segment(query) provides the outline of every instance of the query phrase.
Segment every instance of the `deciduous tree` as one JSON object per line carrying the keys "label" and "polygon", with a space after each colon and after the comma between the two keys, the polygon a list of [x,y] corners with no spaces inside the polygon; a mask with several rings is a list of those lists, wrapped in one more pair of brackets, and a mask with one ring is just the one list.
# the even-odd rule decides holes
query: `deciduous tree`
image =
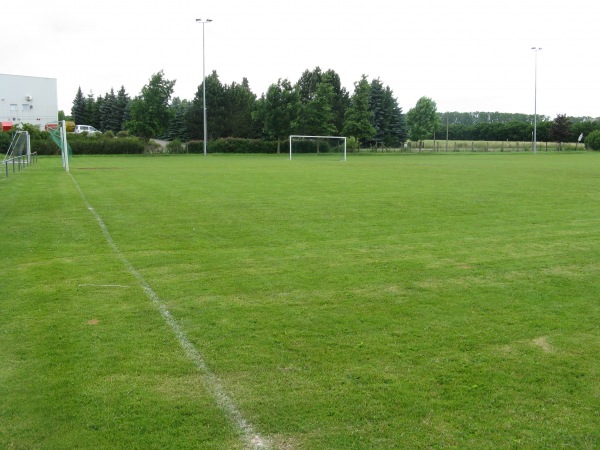
{"label": "deciduous tree", "polygon": [[437,108],[436,103],[431,99],[427,97],[421,97],[417,102],[416,106],[410,110],[407,115],[407,124],[409,128],[409,138],[413,141],[422,143],[424,139],[432,137],[435,129],[438,123]]}
{"label": "deciduous tree", "polygon": [[241,84],[233,82],[226,90],[226,108],[228,112],[227,116],[228,122],[227,133],[227,137],[248,138],[252,138],[257,137],[254,124],[252,117],[256,95],[250,89],[248,81],[245,77]]}
{"label": "deciduous tree", "polygon": [[263,132],[269,138],[276,139],[278,143],[277,152],[280,153],[281,147],[281,141],[285,139],[290,135],[296,133],[298,119],[301,108],[300,98],[298,93],[287,79],[281,80],[280,78],[276,84],[272,84],[268,89],[266,95],[259,100],[254,115],[255,120],[262,124]]}
{"label": "deciduous tree", "polygon": [[570,137],[571,133],[571,123],[568,117],[564,114],[558,114],[551,124],[549,132],[551,140],[559,143],[559,151],[562,147],[562,143],[568,141]]}
{"label": "deciduous tree", "polygon": [[169,80],[164,77],[164,72],[161,70],[150,78],[149,83],[142,88],[140,95],[135,98],[131,105],[131,118],[127,123],[127,128],[144,139],[148,139],[166,133],[170,119],[170,113],[169,104],[176,80]]}
{"label": "deciduous tree", "polygon": [[323,136],[335,135],[337,132],[334,122],[335,117],[333,112],[332,101],[334,96],[333,87],[328,83],[322,82],[317,86],[317,90],[313,98],[303,105],[298,127],[299,133],[307,135]]}

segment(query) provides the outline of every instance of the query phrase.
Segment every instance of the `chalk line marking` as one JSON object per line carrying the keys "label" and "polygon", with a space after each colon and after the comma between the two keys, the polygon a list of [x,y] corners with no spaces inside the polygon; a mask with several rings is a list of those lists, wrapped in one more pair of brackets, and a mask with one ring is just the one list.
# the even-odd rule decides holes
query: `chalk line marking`
{"label": "chalk line marking", "polygon": [[92,206],[87,199],[73,175],[69,174],[85,205],[95,218],[103,233],[109,245],[126,268],[138,281],[140,286],[146,295],[153,303],[178,340],[186,355],[195,365],[201,374],[206,388],[212,395],[219,408],[225,413],[241,434],[247,447],[251,449],[270,449],[269,442],[254,431],[253,426],[245,419],[228,394],[217,376],[208,369],[202,356],[170,313],[165,305],[141,275],[117,247],[101,217]]}
{"label": "chalk line marking", "polygon": [[131,287],[126,285],[110,284],[78,284],[78,287],[94,287],[119,288],[128,288]]}

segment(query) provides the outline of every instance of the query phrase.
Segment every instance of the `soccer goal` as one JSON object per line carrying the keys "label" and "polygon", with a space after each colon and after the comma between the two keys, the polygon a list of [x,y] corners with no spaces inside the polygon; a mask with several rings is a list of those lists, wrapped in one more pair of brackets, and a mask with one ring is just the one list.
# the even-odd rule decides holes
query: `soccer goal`
{"label": "soccer goal", "polygon": [[51,138],[56,145],[60,148],[61,152],[62,161],[63,167],[67,173],[69,170],[69,165],[72,154],[72,150],[67,141],[66,124],[65,120],[54,123],[50,123],[46,125],[46,130],[48,130]]}
{"label": "soccer goal", "polygon": [[292,160],[292,155],[295,153],[336,154],[341,154],[344,161],[346,161],[346,137],[336,136],[319,136],[297,135],[289,135],[289,142],[290,160]]}
{"label": "soccer goal", "polygon": [[13,135],[11,142],[3,161],[5,168],[6,177],[9,175],[9,167],[12,167],[12,172],[20,171],[25,167],[31,164],[33,162],[31,149],[30,136],[27,131],[16,131]]}

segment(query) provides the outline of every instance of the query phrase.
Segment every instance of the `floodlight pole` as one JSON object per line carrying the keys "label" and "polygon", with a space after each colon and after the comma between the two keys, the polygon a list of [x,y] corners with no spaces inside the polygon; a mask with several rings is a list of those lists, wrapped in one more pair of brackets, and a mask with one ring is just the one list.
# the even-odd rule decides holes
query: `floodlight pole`
{"label": "floodlight pole", "polygon": [[213,21],[210,19],[201,20],[203,19],[196,19],[196,23],[202,23],[202,44],[203,66],[203,151],[205,158],[207,155],[207,130],[206,107],[206,97],[205,74],[205,40],[204,25]]}
{"label": "floodlight pole", "polygon": [[531,49],[535,51],[535,64],[534,87],[534,122],[533,145],[533,153],[536,154],[537,140],[537,56],[538,52],[543,48],[533,47]]}

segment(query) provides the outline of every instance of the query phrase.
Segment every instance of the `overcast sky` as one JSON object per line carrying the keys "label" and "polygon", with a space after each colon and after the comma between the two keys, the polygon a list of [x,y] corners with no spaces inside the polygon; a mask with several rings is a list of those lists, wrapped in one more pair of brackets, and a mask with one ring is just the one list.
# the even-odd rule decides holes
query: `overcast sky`
{"label": "overcast sky", "polygon": [[59,108],[69,114],[79,85],[85,94],[102,95],[123,85],[131,97],[137,95],[153,74],[163,69],[166,79],[176,80],[174,96],[191,100],[202,81],[202,25],[195,22],[197,18],[214,20],[205,26],[206,75],[216,69],[222,84],[239,83],[246,77],[253,92],[259,96],[280,78],[296,82],[305,69],[334,69],[350,94],[363,73],[391,87],[405,113],[424,95],[437,102],[438,111],[487,111],[534,113],[535,52],[530,47],[542,47],[537,60],[537,113],[553,118],[557,115],[600,117],[600,92],[598,54],[600,30],[597,25],[599,7],[596,0],[505,0],[492,2],[479,0],[418,0],[411,2],[387,0],[300,0],[293,2],[270,0],[173,0],[167,1],[17,0],[4,2],[1,9],[3,53],[0,57],[0,73],[57,78]]}

